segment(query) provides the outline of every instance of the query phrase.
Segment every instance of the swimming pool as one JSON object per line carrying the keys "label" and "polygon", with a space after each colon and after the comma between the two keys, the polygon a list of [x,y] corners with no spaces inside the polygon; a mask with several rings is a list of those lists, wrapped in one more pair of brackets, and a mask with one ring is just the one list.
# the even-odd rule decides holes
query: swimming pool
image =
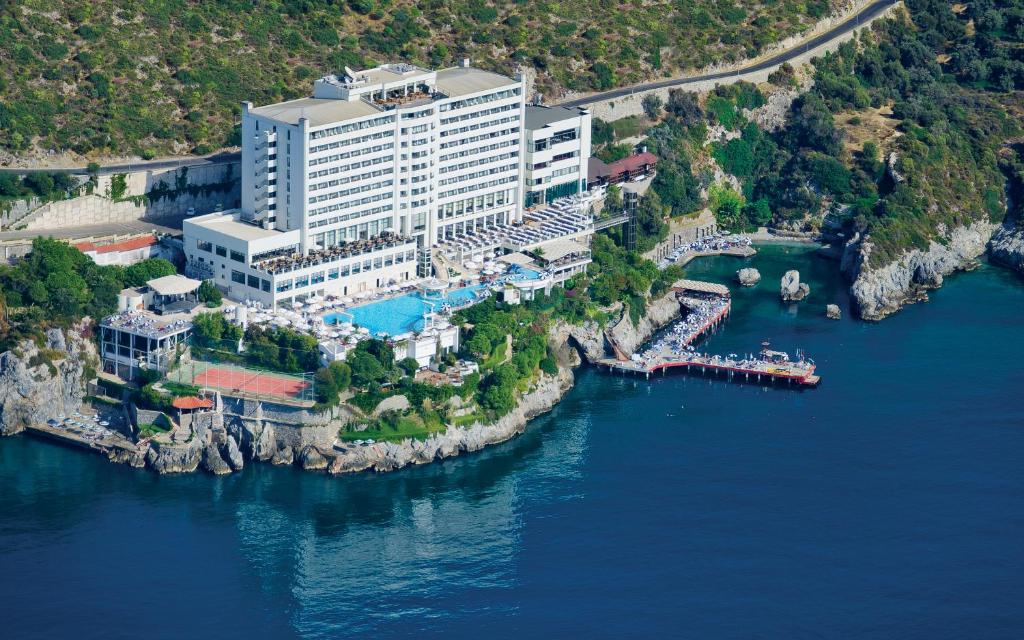
{"label": "swimming pool", "polygon": [[426,298],[419,292],[412,293],[352,308],[348,310],[352,317],[348,317],[347,313],[329,313],[324,316],[325,323],[329,325],[352,320],[355,324],[368,329],[373,336],[381,332],[394,336],[423,329],[424,323],[423,314],[435,309],[440,310],[443,305],[447,304],[454,308],[461,307],[478,300],[478,292],[484,289],[484,285],[474,285],[452,290],[443,295],[432,295]]}

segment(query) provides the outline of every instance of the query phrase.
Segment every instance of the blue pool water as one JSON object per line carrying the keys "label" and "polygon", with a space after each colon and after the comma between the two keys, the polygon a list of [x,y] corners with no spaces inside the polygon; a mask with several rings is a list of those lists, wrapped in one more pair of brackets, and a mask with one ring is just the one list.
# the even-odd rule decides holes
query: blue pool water
{"label": "blue pool water", "polygon": [[[368,328],[373,336],[382,332],[394,337],[408,332],[423,330],[423,314],[433,309],[438,309],[445,304],[458,308],[474,300],[478,291],[483,289],[485,285],[474,285],[452,290],[443,295],[431,296],[427,299],[418,292],[404,295],[356,307],[349,310],[356,325]],[[341,313],[333,313],[323,316],[327,325],[349,321],[348,315]]]}

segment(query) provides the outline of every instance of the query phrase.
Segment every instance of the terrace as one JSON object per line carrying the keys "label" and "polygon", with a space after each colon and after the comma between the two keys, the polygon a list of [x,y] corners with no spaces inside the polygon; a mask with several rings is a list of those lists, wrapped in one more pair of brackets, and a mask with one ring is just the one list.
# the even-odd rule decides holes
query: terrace
{"label": "terrace", "polygon": [[519,251],[558,239],[571,237],[593,231],[593,216],[582,206],[580,198],[566,198],[557,200],[543,209],[525,212],[523,224],[501,226],[472,231],[449,238],[438,243],[437,247],[450,257],[456,257],[460,254],[472,254],[500,247],[515,251]]}
{"label": "terrace", "polygon": [[306,255],[296,252],[285,255],[268,258],[253,263],[253,268],[272,274],[286,273],[301,269],[335,262],[339,260],[414,243],[412,239],[394,234],[384,234],[372,238],[357,240],[326,248],[312,251]]}

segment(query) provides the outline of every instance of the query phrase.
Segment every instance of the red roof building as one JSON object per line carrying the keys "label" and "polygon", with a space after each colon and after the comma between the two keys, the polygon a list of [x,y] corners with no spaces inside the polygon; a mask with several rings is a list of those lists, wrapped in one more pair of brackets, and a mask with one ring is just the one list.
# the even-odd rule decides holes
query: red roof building
{"label": "red roof building", "polygon": [[175,397],[172,402],[172,406],[177,409],[182,410],[213,409],[213,400],[208,398],[201,398],[193,396]]}
{"label": "red roof building", "polygon": [[605,163],[597,158],[591,158],[588,167],[589,171],[588,184],[594,185],[609,184],[616,184],[630,181],[642,176],[649,175],[655,170],[658,159],[653,153],[644,151],[610,163]]}

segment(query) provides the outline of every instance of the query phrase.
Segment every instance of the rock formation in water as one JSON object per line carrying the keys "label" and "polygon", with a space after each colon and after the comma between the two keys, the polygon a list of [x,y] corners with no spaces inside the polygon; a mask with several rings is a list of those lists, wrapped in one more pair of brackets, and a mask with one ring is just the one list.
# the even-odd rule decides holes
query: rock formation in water
{"label": "rock formation in water", "polygon": [[842,262],[843,268],[853,280],[851,291],[861,317],[868,320],[879,320],[899,310],[903,305],[927,299],[926,290],[941,286],[944,277],[955,271],[970,268],[984,251],[996,228],[994,224],[979,221],[968,226],[951,229],[940,228],[939,232],[942,242],[932,241],[926,250],[912,249],[894,261],[880,267],[870,267],[871,244],[869,239],[854,238],[846,245]]}
{"label": "rock formation in water", "polygon": [[736,280],[741,286],[750,287],[755,286],[761,279],[761,275],[756,268],[742,268],[736,272]]}
{"label": "rock formation in water", "polygon": [[828,319],[836,320],[840,320],[842,315],[841,309],[838,305],[834,304],[827,304],[825,314]]}
{"label": "rock formation in water", "polygon": [[810,292],[810,287],[805,283],[800,283],[800,275],[798,271],[794,270],[790,270],[785,273],[781,280],[780,287],[780,295],[783,302],[795,302],[803,300]]}

